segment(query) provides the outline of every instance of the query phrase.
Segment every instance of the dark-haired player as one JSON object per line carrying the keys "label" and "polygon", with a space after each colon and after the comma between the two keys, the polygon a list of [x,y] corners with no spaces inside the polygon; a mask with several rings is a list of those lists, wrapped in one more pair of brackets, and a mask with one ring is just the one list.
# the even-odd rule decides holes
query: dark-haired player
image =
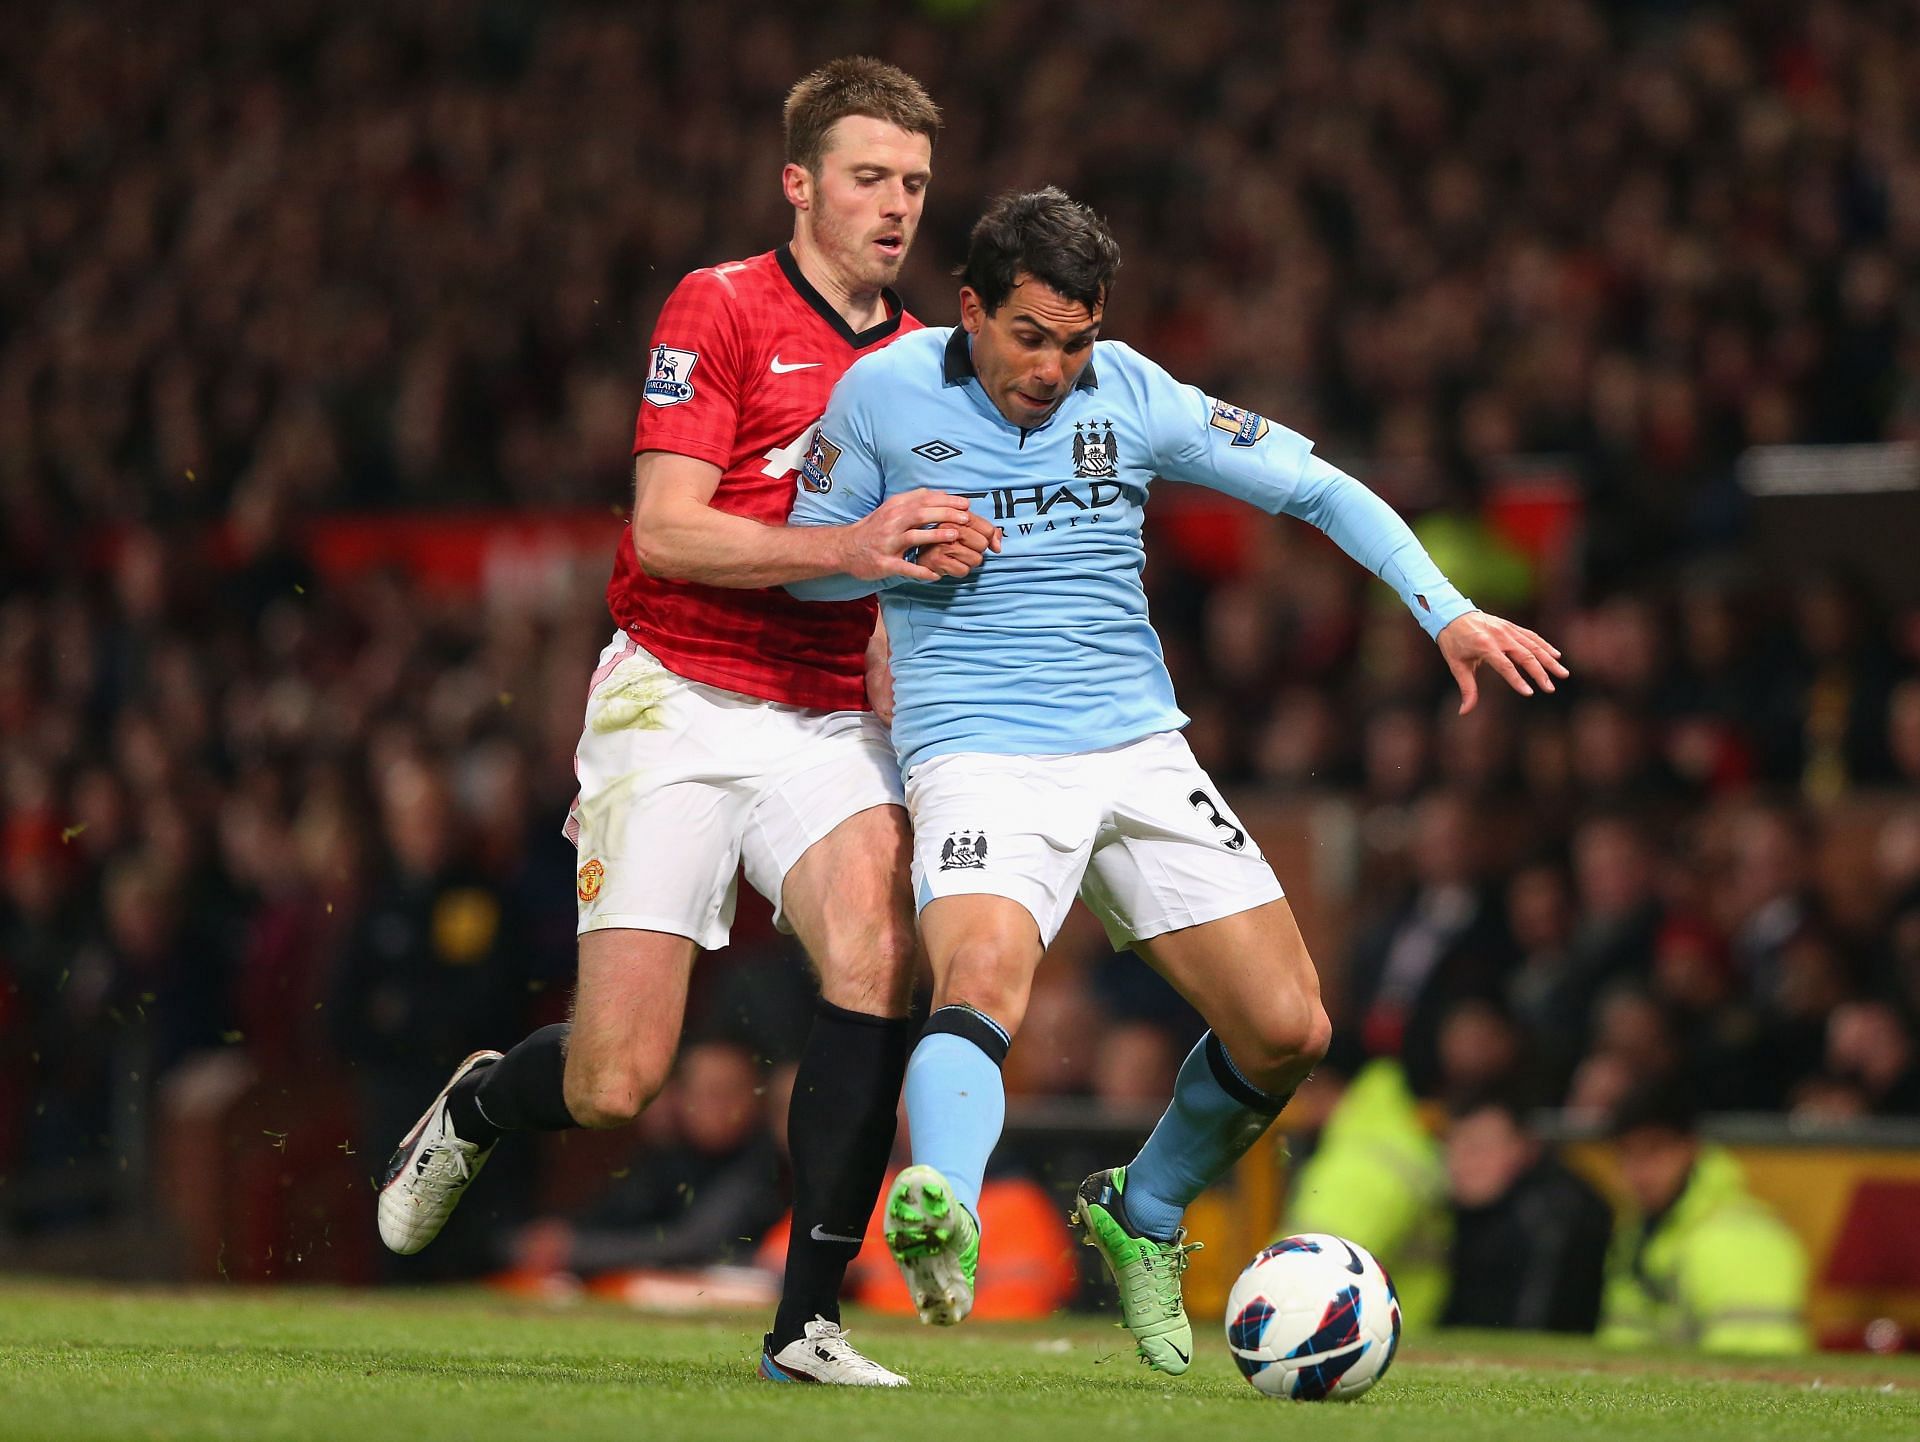
{"label": "dark-haired player", "polygon": [[881,590],[895,642],[895,741],[915,830],[914,883],[935,984],[934,1009],[907,1071],[905,1091],[915,1164],[898,1175],[887,1205],[885,1231],[924,1321],[955,1323],[971,1310],[979,1245],[978,1188],[1005,1114],[1000,1068],[1024,1015],[1034,972],[1077,893],[1102,919],[1116,947],[1132,947],[1186,997],[1212,1028],[1182,1065],[1170,1107],[1137,1158],[1083,1183],[1076,1214],[1113,1272],[1142,1359],[1167,1374],[1188,1368],[1193,1340],[1181,1298],[1184,1208],[1262,1135],[1329,1043],[1316,972],[1272,868],[1190,751],[1142,586],[1144,505],[1156,476],[1195,482],[1313,523],[1393,588],[1441,650],[1471,707],[1482,663],[1527,695],[1566,674],[1553,647],[1533,633],[1472,608],[1387,505],[1282,425],[1183,385],[1126,344],[1098,339],[1119,247],[1092,212],[1053,189],[1000,198],[972,231],[957,329],[924,332],[848,371],[822,422],[820,452],[802,468],[793,524],[843,525],[891,504],[933,472],[1005,533],[1004,548],[954,584],[826,579],[792,587],[821,600]]}

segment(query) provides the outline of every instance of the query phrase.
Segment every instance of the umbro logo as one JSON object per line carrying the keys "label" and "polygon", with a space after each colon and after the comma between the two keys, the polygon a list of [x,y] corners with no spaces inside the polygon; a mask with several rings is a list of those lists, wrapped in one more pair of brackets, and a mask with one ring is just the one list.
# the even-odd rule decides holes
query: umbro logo
{"label": "umbro logo", "polygon": [[821,362],[783,363],[777,354],[771,361],[771,369],[774,374],[785,374],[821,366]]}
{"label": "umbro logo", "polygon": [[963,453],[960,448],[940,439],[935,439],[912,448],[912,452],[936,463],[940,463],[958,456]]}

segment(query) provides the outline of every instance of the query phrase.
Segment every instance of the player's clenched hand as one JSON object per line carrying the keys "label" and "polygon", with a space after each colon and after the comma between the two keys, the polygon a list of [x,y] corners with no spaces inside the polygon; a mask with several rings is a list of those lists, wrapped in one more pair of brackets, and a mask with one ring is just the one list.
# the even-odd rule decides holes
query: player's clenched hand
{"label": "player's clenched hand", "polygon": [[1551,694],[1555,689],[1553,677],[1566,678],[1570,673],[1559,659],[1561,652],[1533,631],[1484,612],[1473,611],[1450,622],[1438,635],[1438,645],[1460,689],[1462,701],[1458,714],[1470,713],[1478,701],[1476,670],[1484,663],[1522,695],[1533,695],[1535,685]]}
{"label": "player's clenched hand", "polygon": [[923,488],[891,497],[866,518],[845,528],[841,572],[865,581],[899,577],[925,581],[940,580],[941,572],[905,559],[907,551],[953,542],[978,528],[964,498]]}
{"label": "player's clenched hand", "polygon": [[959,578],[968,574],[983,562],[987,553],[1001,551],[1002,531],[977,516],[970,516],[968,524],[960,528],[960,533],[955,540],[923,547],[917,557],[919,564],[931,568],[944,578]]}

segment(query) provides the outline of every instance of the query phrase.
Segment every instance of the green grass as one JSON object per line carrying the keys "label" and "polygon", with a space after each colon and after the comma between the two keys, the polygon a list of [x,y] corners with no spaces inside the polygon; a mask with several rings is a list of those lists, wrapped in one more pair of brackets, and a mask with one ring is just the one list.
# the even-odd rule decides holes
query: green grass
{"label": "green grass", "polygon": [[1265,1402],[1240,1379],[1217,1336],[1204,1333],[1192,1373],[1163,1379],[1136,1365],[1124,1334],[1091,1319],[934,1332],[908,1323],[849,1317],[856,1340],[915,1380],[900,1394],[773,1386],[751,1375],[762,1319],[743,1317],[668,1321],[592,1304],[551,1311],[469,1291],[374,1295],[305,1290],[132,1292],[0,1283],[0,1438],[21,1442],[43,1439],[323,1439],[327,1442],[503,1442],[549,1436],[577,1439],[733,1438],[775,1442],[882,1437],[911,1442],[1220,1438],[1392,1439],[1764,1439],[1920,1437],[1920,1361],[1847,1356],[1723,1367],[1676,1358],[1620,1359],[1576,1342],[1463,1333],[1407,1340],[1389,1378],[1361,1402],[1314,1406]]}

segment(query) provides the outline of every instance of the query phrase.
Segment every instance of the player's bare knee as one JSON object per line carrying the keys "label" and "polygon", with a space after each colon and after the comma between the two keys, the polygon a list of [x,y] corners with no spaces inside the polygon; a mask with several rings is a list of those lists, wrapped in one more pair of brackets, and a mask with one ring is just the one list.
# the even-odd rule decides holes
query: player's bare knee
{"label": "player's bare knee", "polygon": [[965,1005],[993,1019],[1011,1037],[1024,1017],[1031,986],[1031,970],[1019,959],[992,943],[962,943],[947,965],[945,979],[935,998],[935,1005]]}
{"label": "player's bare knee", "polygon": [[1246,1054],[1231,1048],[1236,1064],[1258,1085],[1276,1090],[1292,1090],[1324,1057],[1331,1043],[1331,1024],[1319,1000],[1295,999],[1264,1008],[1251,1019],[1254,1025],[1244,1044]]}

